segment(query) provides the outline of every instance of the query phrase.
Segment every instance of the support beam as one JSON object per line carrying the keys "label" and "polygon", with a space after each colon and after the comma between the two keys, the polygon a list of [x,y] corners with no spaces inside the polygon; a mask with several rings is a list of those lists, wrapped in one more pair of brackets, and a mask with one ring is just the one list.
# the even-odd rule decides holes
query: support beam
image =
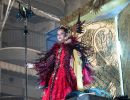
{"label": "support beam", "polygon": [[[61,21],[60,20],[60,18],[52,14],[46,12],[38,9],[34,7],[31,7],[31,8],[34,13],[35,14],[39,16],[44,17],[48,19],[53,20],[57,22]],[[19,2],[24,3],[20,0],[16,0],[19,1],[17,2],[14,3],[13,7],[17,9],[19,8],[19,7],[18,3]],[[6,0],[4,1],[2,2],[7,5],[7,4]]]}
{"label": "support beam", "polygon": [[3,5],[2,0],[0,2],[0,21],[2,21],[4,17],[3,13],[4,7],[4,3]]}
{"label": "support beam", "polygon": [[0,67],[0,98],[1,96],[1,85],[2,81],[1,76],[2,72]]}
{"label": "support beam", "polygon": [[[1,28],[3,19],[4,18],[3,14],[3,10],[4,4],[3,6],[2,0],[0,2],[0,31],[2,27]],[[2,47],[1,38],[0,40],[0,49]]]}
{"label": "support beam", "polygon": [[16,0],[9,0],[6,12],[4,19],[1,25],[0,36],[0,42],[1,40],[2,32],[4,28],[6,22],[11,9],[15,1]]}

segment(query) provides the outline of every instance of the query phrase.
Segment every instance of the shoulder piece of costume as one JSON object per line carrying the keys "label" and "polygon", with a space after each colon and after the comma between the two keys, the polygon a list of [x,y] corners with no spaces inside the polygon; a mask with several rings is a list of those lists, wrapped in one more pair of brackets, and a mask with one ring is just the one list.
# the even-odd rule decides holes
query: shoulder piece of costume
{"label": "shoulder piece of costume", "polygon": [[[73,53],[72,55],[74,59],[74,61],[77,61],[73,63],[75,63],[74,67],[78,70],[78,72],[76,72],[74,73],[77,73],[77,82],[79,77],[79,74],[78,73],[79,73],[78,64],[82,67],[81,74],[82,72],[82,77],[80,76],[81,77],[83,82],[83,86],[89,85],[93,80],[93,77],[92,76],[94,72],[91,67],[92,67],[92,66],[89,61],[88,58],[92,53],[93,55],[93,51],[91,46],[87,46],[77,40],[76,37],[70,36],[72,37],[70,37],[72,41],[71,45],[73,49]],[[80,57],[79,58],[78,53],[80,53]],[[78,88],[81,88],[81,83],[79,85],[80,87]]]}

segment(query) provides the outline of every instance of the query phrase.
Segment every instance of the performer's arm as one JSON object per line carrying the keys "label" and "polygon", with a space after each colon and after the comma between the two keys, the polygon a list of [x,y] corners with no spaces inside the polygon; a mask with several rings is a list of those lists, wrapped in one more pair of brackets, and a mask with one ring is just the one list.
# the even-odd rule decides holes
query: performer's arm
{"label": "performer's arm", "polygon": [[32,69],[33,69],[35,65],[31,63],[27,63],[27,68]]}
{"label": "performer's arm", "polygon": [[48,85],[49,79],[53,71],[55,62],[55,45],[54,45],[51,50],[50,50],[46,53],[44,57],[42,57],[36,61],[33,65],[34,65],[34,69],[38,72],[37,75],[39,75],[39,83],[41,87],[46,87]]}

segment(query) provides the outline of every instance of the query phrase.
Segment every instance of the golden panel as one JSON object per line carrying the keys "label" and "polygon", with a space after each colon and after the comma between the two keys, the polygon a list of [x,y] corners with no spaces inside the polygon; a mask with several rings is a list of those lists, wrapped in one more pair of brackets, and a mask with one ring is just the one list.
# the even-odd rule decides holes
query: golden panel
{"label": "golden panel", "polygon": [[91,63],[94,67],[95,71],[95,80],[91,86],[94,87],[96,87],[107,90],[109,92],[114,96],[119,95],[120,90],[119,85],[120,87],[119,80],[118,63],[117,57],[116,46],[116,36],[114,20],[112,19],[108,19],[110,20],[104,21],[94,22],[90,24],[86,24],[84,27],[84,29],[87,31],[82,35],[81,39],[81,43],[82,42],[87,45],[92,46],[94,50],[94,54],[93,55],[89,57],[89,59]]}

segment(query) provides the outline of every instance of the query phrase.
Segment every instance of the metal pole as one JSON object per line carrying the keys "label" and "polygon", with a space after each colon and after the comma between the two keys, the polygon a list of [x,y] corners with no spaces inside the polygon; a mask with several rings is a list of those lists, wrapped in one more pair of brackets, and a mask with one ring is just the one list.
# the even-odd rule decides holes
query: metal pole
{"label": "metal pole", "polygon": [[[27,18],[25,18],[25,23],[24,21],[25,26],[24,27],[25,29],[24,30],[25,44],[25,100],[28,100],[28,86],[27,88],[28,83],[28,79],[27,66],[27,38],[28,34],[27,25]],[[26,14],[25,13],[25,15],[26,15]]]}

